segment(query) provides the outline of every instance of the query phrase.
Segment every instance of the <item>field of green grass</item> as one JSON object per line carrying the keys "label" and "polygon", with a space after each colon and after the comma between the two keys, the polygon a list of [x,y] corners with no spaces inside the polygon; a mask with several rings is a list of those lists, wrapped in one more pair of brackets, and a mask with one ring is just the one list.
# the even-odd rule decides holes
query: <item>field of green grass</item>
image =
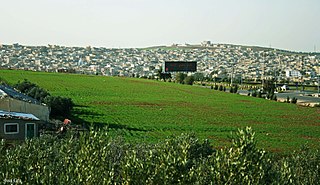
{"label": "field of green grass", "polygon": [[207,138],[217,147],[230,146],[229,138],[230,132],[250,125],[256,133],[258,145],[270,151],[281,151],[286,152],[299,148],[305,144],[319,148],[320,136],[320,108],[303,107],[292,104],[287,104],[256,98],[226,93],[209,89],[172,83],[133,78],[110,77],[51,73],[6,70],[0,70],[0,77],[11,84],[27,79],[46,89],[52,94],[72,98],[76,105],[73,111],[73,117],[79,122],[108,124],[110,134],[121,134],[129,141],[138,142],[142,141],[155,142],[165,138],[191,132],[200,138]]}

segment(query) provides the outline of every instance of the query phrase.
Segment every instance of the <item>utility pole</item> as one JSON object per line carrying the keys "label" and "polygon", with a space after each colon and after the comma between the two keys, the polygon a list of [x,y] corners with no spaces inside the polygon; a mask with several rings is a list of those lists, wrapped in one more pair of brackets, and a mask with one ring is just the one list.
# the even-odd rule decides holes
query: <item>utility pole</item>
{"label": "utility pole", "polygon": [[[305,56],[302,56],[302,61],[301,65],[302,63],[302,68],[301,69],[304,74],[305,64]],[[302,92],[304,92],[304,76],[305,75],[301,74],[301,78],[302,88]]]}
{"label": "utility pole", "polygon": [[318,67],[318,97],[320,97],[320,67]]}

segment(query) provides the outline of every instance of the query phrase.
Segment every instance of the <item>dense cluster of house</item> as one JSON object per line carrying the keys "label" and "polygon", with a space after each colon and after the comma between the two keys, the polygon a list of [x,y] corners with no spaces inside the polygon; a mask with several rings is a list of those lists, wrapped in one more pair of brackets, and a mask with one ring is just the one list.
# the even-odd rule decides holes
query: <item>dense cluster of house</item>
{"label": "dense cluster of house", "polygon": [[287,80],[312,84],[317,84],[317,76],[320,72],[320,57],[314,53],[296,53],[268,48],[262,48],[239,46],[223,44],[212,44],[208,41],[197,45],[175,45],[166,47],[162,47],[139,49],[111,49],[100,47],[68,47],[55,45],[41,46],[25,46],[17,44],[9,45],[0,45],[0,68],[6,68],[39,71],[58,72],[68,72],[88,74],[95,74],[111,76],[123,76],[146,77],[156,76],[158,70],[163,67],[165,61],[197,61],[197,72],[202,73],[206,76],[212,78],[238,78],[254,80],[258,80],[270,78],[275,78],[278,80]]}

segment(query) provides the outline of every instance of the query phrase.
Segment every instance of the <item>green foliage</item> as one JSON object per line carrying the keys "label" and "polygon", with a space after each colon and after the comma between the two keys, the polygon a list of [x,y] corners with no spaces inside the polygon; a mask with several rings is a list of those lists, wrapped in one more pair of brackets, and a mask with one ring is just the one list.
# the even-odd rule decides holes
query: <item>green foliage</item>
{"label": "green foliage", "polygon": [[34,98],[43,103],[46,103],[50,108],[51,109],[50,114],[51,117],[55,117],[60,116],[65,117],[69,116],[74,105],[74,104],[71,98],[66,98],[58,96],[51,96],[46,90],[31,82],[25,79],[23,82],[19,82],[13,86],[21,92],[33,98]]}
{"label": "green foliage", "polygon": [[19,82],[13,86],[15,87],[15,88],[22,93],[23,93],[41,102],[44,102],[44,99],[48,96],[50,96],[50,94],[44,89],[40,87],[36,84],[31,82],[26,79],[25,78],[23,82]]}
{"label": "green foliage", "polygon": [[184,83],[188,85],[193,85],[193,83],[195,80],[193,76],[188,76],[184,79]]}
{"label": "green foliage", "polygon": [[232,87],[231,85],[230,92],[231,93],[237,93],[238,89],[238,85],[233,85]]}
{"label": "green foliage", "polygon": [[297,102],[297,98],[293,97],[291,100],[291,103],[296,104]]}
{"label": "green foliage", "polygon": [[264,84],[263,85],[263,89],[264,93],[266,93],[273,94],[276,88],[274,83],[274,79],[270,80],[265,80]]}
{"label": "green foliage", "polygon": [[183,134],[177,137],[167,139],[161,142],[154,144],[141,143],[137,144],[130,144],[119,138],[113,138],[108,135],[106,128],[98,131],[91,130],[87,133],[83,133],[77,138],[70,132],[65,138],[59,139],[53,136],[44,136],[32,140],[28,140],[23,144],[8,148],[2,139],[0,146],[0,179],[18,179],[24,184],[147,184],[317,184],[320,180],[320,151],[304,148],[285,157],[272,155],[257,147],[254,133],[250,127],[237,130],[231,138],[231,146],[217,150],[213,150],[208,140],[200,141],[195,136]]}
{"label": "green foliage", "polygon": [[287,98],[285,102],[288,103],[290,103],[290,97],[288,95]]}
{"label": "green foliage", "polygon": [[237,93],[238,91],[239,86],[237,85],[235,85],[234,88],[234,92],[232,93]]}
{"label": "green foliage", "polygon": [[65,117],[69,116],[74,105],[74,104],[71,98],[67,98],[58,96],[47,96],[44,100],[45,103],[51,108],[50,115],[51,116],[63,116]]}
{"label": "green foliage", "polygon": [[233,87],[231,87],[229,91],[231,93],[233,93]]}
{"label": "green foliage", "polygon": [[185,81],[185,77],[186,79],[187,75],[183,73],[177,73],[175,78],[176,82],[181,83],[179,84],[183,84]]}
{"label": "green foliage", "polygon": [[253,90],[252,95],[254,97],[258,96],[257,95],[257,91],[255,90]]}
{"label": "green foliage", "polygon": [[30,92],[30,90],[36,87],[37,87],[39,86],[31,82],[26,79],[23,80],[25,81],[20,82],[19,80],[18,83],[14,85],[14,89],[15,88],[21,92],[21,93],[28,94],[26,93]]}
{"label": "green foliage", "polygon": [[45,98],[51,95],[48,92],[42,88],[38,87],[32,87],[26,94],[29,96],[34,98],[41,102],[44,102]]}
{"label": "green foliage", "polygon": [[215,85],[214,88],[214,90],[218,90],[219,87],[217,86],[219,85]]}
{"label": "green foliage", "polygon": [[223,91],[223,86],[221,84],[219,87],[219,91]]}
{"label": "green foliage", "polygon": [[[160,80],[166,81],[168,78],[169,80],[173,77],[171,77],[171,73],[165,73],[161,70],[163,69],[161,68],[157,71],[157,75]],[[152,78],[153,80],[153,77]]]}
{"label": "green foliage", "polygon": [[205,80],[204,74],[202,73],[198,72],[194,74],[194,80],[197,81],[201,81],[201,82]]}
{"label": "green foliage", "polygon": [[262,93],[263,92],[259,91],[257,96],[258,98],[262,98]]}

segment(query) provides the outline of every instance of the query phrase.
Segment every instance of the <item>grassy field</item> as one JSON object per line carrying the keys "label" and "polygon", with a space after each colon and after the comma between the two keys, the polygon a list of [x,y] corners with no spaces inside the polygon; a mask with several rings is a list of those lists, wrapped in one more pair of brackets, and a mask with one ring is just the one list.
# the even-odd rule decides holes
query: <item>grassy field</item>
{"label": "grassy field", "polygon": [[0,77],[12,84],[25,79],[35,83],[46,89],[52,94],[72,98],[77,106],[73,109],[73,114],[79,122],[94,123],[100,123],[108,125],[110,134],[121,134],[128,140],[135,142],[144,141],[155,142],[168,137],[192,132],[200,138],[209,138],[216,147],[230,146],[229,138],[230,132],[250,125],[256,133],[259,146],[271,151],[281,151],[288,152],[305,144],[319,148],[320,136],[320,108],[302,107],[292,104],[279,103],[262,99],[221,92],[203,88],[172,83],[132,78],[94,76],[36,72],[5,70],[0,70]]}

